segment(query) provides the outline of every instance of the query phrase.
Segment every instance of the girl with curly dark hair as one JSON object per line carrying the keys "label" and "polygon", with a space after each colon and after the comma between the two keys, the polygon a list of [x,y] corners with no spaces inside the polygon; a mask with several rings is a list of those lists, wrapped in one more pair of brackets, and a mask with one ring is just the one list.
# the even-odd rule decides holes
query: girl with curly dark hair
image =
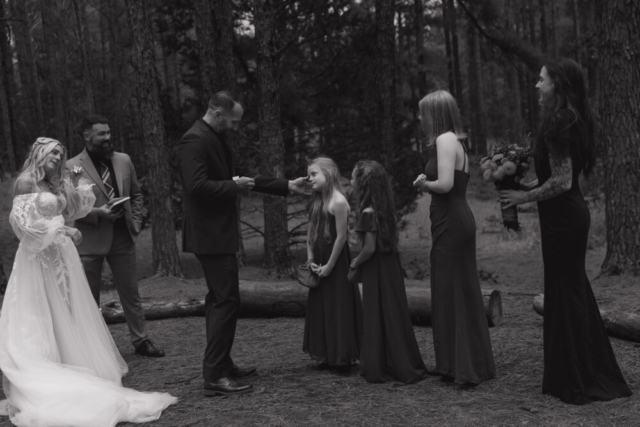
{"label": "girl with curly dark hair", "polygon": [[363,286],[363,336],[359,370],[368,382],[383,382],[393,380],[411,383],[421,380],[427,372],[421,357],[411,322],[401,266],[397,248],[398,239],[397,220],[389,178],[383,167],[377,161],[365,160],[357,163],[353,171],[351,185],[358,197],[357,220],[355,231],[362,246],[361,252],[351,263],[351,270],[360,270]]}

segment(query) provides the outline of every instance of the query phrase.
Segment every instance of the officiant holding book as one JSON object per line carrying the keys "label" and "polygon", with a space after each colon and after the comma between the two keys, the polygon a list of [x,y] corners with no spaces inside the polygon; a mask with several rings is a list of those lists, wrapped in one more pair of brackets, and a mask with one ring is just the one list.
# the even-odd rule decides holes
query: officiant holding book
{"label": "officiant holding book", "polygon": [[143,197],[132,161],[127,154],[115,151],[111,140],[110,128],[106,117],[92,113],[83,119],[80,130],[85,142],[85,148],[79,155],[67,161],[67,167],[72,168],[77,166],[82,168],[82,177],[92,182],[96,201],[92,210],[88,215],[75,221],[73,226],[83,234],[82,243],[77,247],[95,302],[100,305],[100,290],[102,269],[105,258],[112,271],[113,278],[130,332],[131,340],[137,354],[150,357],[163,357],[165,352],[156,348],[146,335],[145,320],[139,293],[136,266],[136,239],[140,231],[142,221]]}

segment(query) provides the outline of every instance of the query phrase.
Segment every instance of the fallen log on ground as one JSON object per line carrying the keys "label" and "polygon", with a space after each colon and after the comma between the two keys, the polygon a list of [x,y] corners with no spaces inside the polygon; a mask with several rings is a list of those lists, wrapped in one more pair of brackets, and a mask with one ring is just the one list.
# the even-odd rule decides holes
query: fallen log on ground
{"label": "fallen log on ground", "polygon": [[[619,338],[635,342],[640,342],[640,316],[632,313],[618,313],[608,310],[599,309],[601,316],[608,334]],[[544,316],[544,294],[538,294],[533,301],[533,308],[539,315]]]}
{"label": "fallen log on ground", "polygon": [[[301,317],[305,315],[308,290],[295,282],[274,283],[268,282],[253,282],[241,281],[240,288],[241,305],[240,310],[240,317]],[[191,299],[175,302],[142,303],[146,319],[153,320],[168,318],[194,316],[205,316],[204,300]],[[412,322],[418,325],[429,325],[431,320],[431,296],[429,288],[416,288],[412,287],[406,289],[408,303]],[[489,326],[499,326],[502,322],[502,305],[500,292],[496,290],[482,290],[485,308],[485,312]],[[103,317],[107,323],[121,323],[126,321],[120,304],[114,300],[101,305]]]}

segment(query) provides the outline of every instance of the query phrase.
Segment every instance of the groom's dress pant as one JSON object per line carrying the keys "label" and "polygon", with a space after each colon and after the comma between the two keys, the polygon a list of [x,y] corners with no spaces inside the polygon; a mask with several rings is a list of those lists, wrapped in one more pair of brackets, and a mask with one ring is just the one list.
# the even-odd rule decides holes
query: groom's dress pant
{"label": "groom's dress pant", "polygon": [[238,266],[236,254],[195,254],[203,268],[208,290],[205,300],[206,326],[207,343],[204,356],[203,367],[204,380],[213,381],[229,376],[233,363],[230,354],[234,340],[240,305]]}
{"label": "groom's dress pant", "polygon": [[123,227],[113,227],[113,242],[108,253],[104,255],[81,255],[81,259],[89,284],[91,291],[98,306],[100,305],[100,293],[102,269],[104,260],[106,259],[112,271],[114,284],[117,290],[130,333],[132,344],[136,347],[146,339],[145,320],[138,289],[138,281],[136,267],[136,246],[127,229]]}

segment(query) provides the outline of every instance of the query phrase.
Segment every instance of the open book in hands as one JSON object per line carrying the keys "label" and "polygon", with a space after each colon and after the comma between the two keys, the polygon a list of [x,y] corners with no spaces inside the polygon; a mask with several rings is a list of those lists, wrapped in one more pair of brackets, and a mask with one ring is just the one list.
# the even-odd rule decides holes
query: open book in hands
{"label": "open book in hands", "polygon": [[124,203],[129,200],[130,200],[130,197],[128,196],[126,197],[119,197],[111,199],[107,204],[107,206],[111,209]]}

